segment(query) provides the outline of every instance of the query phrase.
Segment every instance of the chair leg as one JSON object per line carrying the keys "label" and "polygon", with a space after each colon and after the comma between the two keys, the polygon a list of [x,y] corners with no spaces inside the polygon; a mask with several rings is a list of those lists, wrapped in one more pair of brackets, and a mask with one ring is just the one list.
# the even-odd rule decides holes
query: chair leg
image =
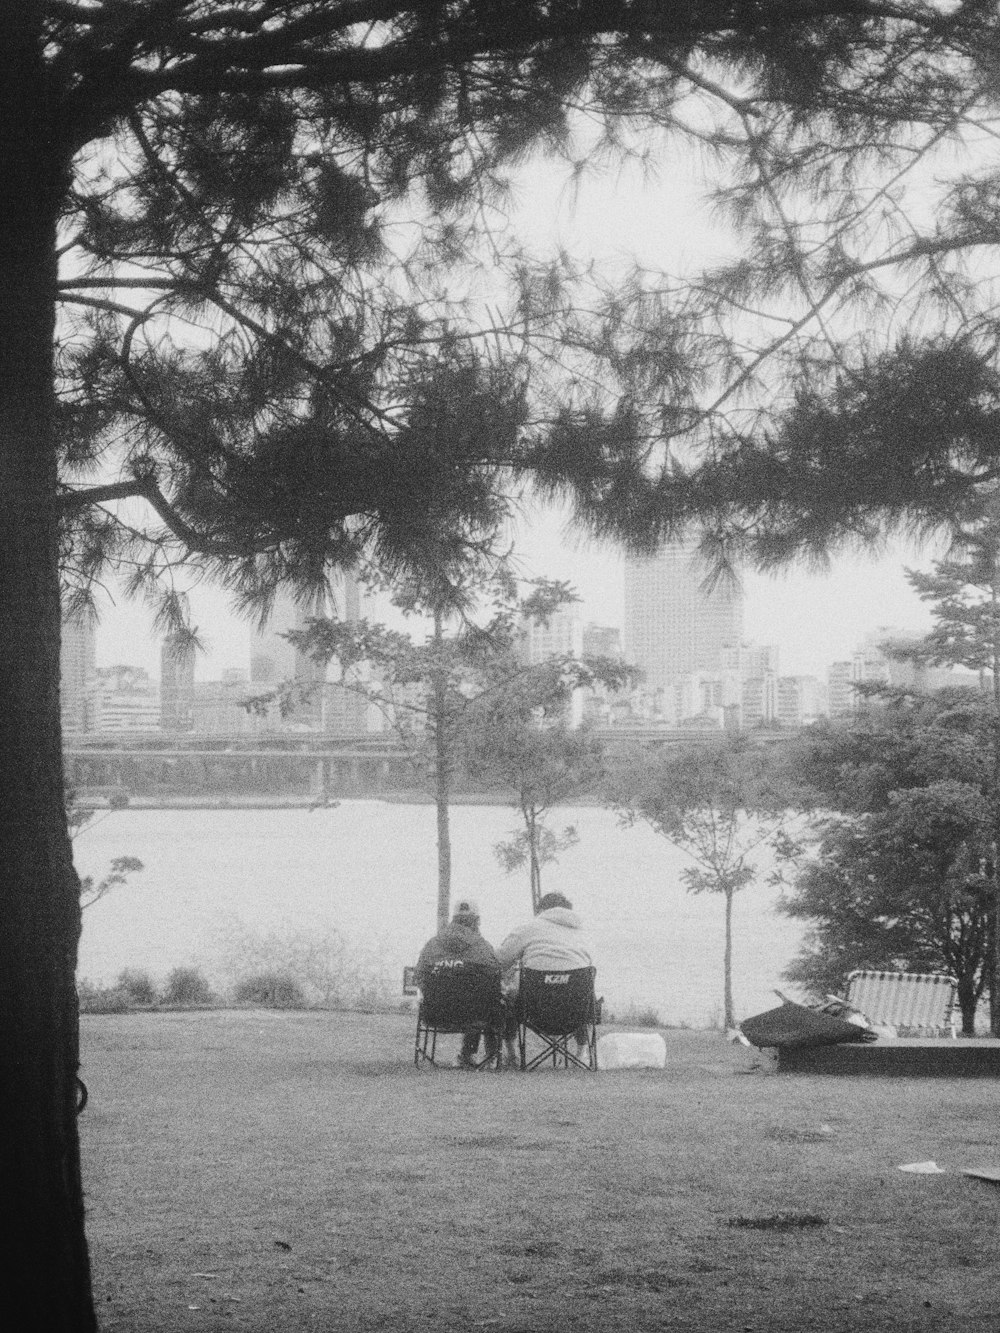
{"label": "chair leg", "polygon": [[423,1062],[434,1064],[434,1059],[436,1044],[436,1031],[423,1024],[419,1024],[416,1037],[414,1055],[414,1063],[418,1066]]}

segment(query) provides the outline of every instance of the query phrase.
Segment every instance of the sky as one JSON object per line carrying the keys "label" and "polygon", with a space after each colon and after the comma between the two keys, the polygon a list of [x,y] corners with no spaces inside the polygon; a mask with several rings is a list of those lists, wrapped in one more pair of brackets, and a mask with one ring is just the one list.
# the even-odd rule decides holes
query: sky
{"label": "sky", "polygon": [[[744,575],[744,633],[748,642],[779,645],[779,670],[782,675],[815,675],[823,680],[830,662],[847,659],[867,634],[886,628],[925,633],[931,628],[930,615],[906,581],[904,567],[928,569],[935,553],[896,546],[877,559],[859,556],[834,561],[829,572],[811,574],[794,567],[782,575]],[[623,611],[623,558],[615,548],[597,546],[567,532],[558,515],[550,514],[533,523],[518,542],[518,556],[522,574],[567,580],[581,597],[580,614],[585,623],[622,626]],[[249,666],[250,625],[233,615],[226,594],[203,584],[191,592],[192,617],[206,648],[195,665],[198,679],[217,679],[224,668]],[[142,606],[106,596],[101,607],[97,643],[98,666],[128,663],[146,668],[155,678],[159,673],[159,644],[152,634],[149,615]]]}
{"label": "sky", "polygon": [[[626,263],[632,256],[650,267],[677,272],[721,257],[734,243],[704,199],[705,183],[694,160],[665,159],[658,172],[633,168],[600,170],[570,188],[565,171],[550,163],[526,165],[515,182],[510,215],[516,232],[535,248],[560,246],[581,259],[591,257],[604,266]],[[829,571],[820,574],[794,567],[776,576],[745,575],[745,637],[754,643],[779,645],[781,674],[824,676],[829,663],[849,656],[865,636],[884,627],[924,633],[930,628],[929,613],[907,584],[903,567],[928,568],[938,551],[896,545],[876,557],[860,555],[835,558]],[[583,621],[621,626],[623,610],[623,561],[617,549],[597,546],[570,531],[560,513],[532,510],[522,524],[515,540],[525,574],[565,579],[579,591]],[[250,627],[232,616],[223,593],[203,585],[191,594],[192,613],[208,649],[195,668],[200,679],[214,679],[226,668],[248,665]],[[98,665],[128,662],[159,674],[159,646],[152,638],[149,617],[144,608],[105,598],[98,635]]]}

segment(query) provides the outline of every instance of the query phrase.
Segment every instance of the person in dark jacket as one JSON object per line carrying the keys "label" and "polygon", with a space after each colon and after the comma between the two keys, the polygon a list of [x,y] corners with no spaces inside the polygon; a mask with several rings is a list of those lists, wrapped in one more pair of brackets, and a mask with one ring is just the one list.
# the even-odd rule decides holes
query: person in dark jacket
{"label": "person in dark jacket", "polygon": [[[425,944],[419,955],[416,967],[416,983],[422,988],[429,970],[435,963],[452,959],[460,959],[473,964],[481,964],[495,974],[499,997],[501,969],[493,949],[480,932],[480,916],[478,904],[472,898],[463,898],[457,902],[451,921]],[[461,1050],[456,1063],[466,1068],[471,1065],[479,1044],[479,1030],[473,1030],[463,1034]],[[486,1033],[486,1055],[495,1054],[495,1038]]]}

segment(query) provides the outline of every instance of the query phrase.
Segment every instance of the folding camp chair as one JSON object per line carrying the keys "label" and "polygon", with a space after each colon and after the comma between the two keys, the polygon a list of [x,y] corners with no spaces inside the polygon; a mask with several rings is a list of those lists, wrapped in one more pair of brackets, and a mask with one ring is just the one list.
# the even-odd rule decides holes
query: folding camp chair
{"label": "folding camp chair", "polygon": [[478,1069],[493,1063],[497,1069],[501,1068],[503,1019],[503,1003],[498,972],[482,964],[470,963],[462,959],[445,959],[432,964],[424,978],[418,1010],[414,1055],[414,1062],[418,1067],[422,1060],[435,1065],[436,1043],[439,1034],[479,1032],[485,1036],[485,1054],[471,1064]]}
{"label": "folding camp chair", "polygon": [[956,1036],[954,1002],[957,983],[953,977],[941,974],[857,970],[849,973],[846,1004],[859,1011],[875,1025],[911,1031],[949,1031],[952,1037]]}
{"label": "folding camp chair", "polygon": [[[517,1003],[518,1039],[521,1070],[531,1070],[551,1057],[553,1066],[576,1067],[593,1071],[597,1069],[597,1025],[599,1021],[599,1002],[595,996],[594,984],[596,968],[589,967],[562,971],[551,971],[521,968]],[[586,1032],[587,1053],[586,1061],[569,1049],[569,1040],[578,1032]],[[529,1031],[542,1041],[542,1050],[529,1060],[527,1056],[527,1038]]]}

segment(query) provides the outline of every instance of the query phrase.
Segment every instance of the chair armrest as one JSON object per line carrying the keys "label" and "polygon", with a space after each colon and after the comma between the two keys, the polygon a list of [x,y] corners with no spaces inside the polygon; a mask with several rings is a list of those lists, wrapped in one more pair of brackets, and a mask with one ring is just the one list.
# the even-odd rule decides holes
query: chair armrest
{"label": "chair armrest", "polygon": [[402,982],[402,993],[405,995],[415,995],[419,994],[419,988],[416,979],[416,966],[404,966]]}

